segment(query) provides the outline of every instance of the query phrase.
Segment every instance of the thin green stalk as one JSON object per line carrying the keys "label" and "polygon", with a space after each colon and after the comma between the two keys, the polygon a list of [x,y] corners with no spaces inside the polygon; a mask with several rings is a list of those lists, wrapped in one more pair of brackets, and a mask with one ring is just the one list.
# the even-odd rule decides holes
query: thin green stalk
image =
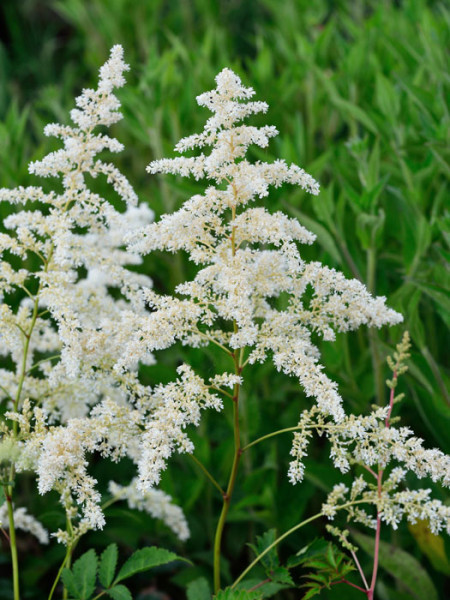
{"label": "thin green stalk", "polygon": [[72,547],[73,546],[69,545],[66,552],[63,562],[62,562],[55,579],[54,581],[48,597],[48,600],[52,600],[53,596],[54,593],[63,571],[63,569],[69,566],[72,551]]}
{"label": "thin green stalk", "polygon": [[12,499],[12,486],[10,485],[6,488],[5,493],[7,504],[9,527],[10,550],[12,562],[13,582],[14,600],[20,600],[19,577],[19,569],[15,529]]}
{"label": "thin green stalk", "polygon": [[342,425],[329,425],[331,424],[316,425],[312,424],[314,425],[300,426],[299,425],[275,431],[265,435],[247,444],[241,448],[241,453],[243,453],[251,447],[261,442],[276,436],[284,433],[293,432],[298,430],[311,429],[317,429],[323,431],[337,431],[346,428]]}
{"label": "thin green stalk", "polygon": [[243,447],[241,449],[242,454],[244,452],[253,446],[265,440],[273,437],[283,433],[292,432],[300,429],[303,427],[295,426],[293,427],[286,428],[279,430],[275,431],[265,435],[249,443]]}
{"label": "thin green stalk", "polygon": [[216,530],[214,544],[214,589],[216,594],[220,589],[220,560],[222,539],[223,531],[230,505],[231,498],[234,490],[240,458],[242,453],[240,443],[239,412],[238,404],[239,398],[240,384],[235,384],[234,388],[233,403],[233,423],[235,447],[234,457],[232,467],[226,492],[223,496],[223,504],[221,513]]}
{"label": "thin green stalk", "polygon": [[202,471],[209,480],[216,488],[222,496],[223,498],[226,494],[226,493],[219,484],[214,478],[208,470],[204,466],[193,454],[189,454],[190,457],[193,461]]}
{"label": "thin green stalk", "polygon": [[42,364],[46,362],[50,361],[57,358],[60,358],[61,354],[57,354],[40,360],[30,367],[30,368],[26,373],[26,375],[30,374],[31,372]]}
{"label": "thin green stalk", "polygon": [[[240,383],[235,383],[233,390],[233,418],[234,446],[235,448],[233,461],[226,492],[223,496],[223,502],[222,509],[216,529],[214,544],[214,589],[216,594],[220,589],[221,582],[220,567],[221,549],[223,532],[230,505],[232,495],[234,490],[240,459],[242,453],[240,435],[239,412],[239,403]],[[232,355],[234,362],[234,370],[236,375],[240,376],[242,372],[242,368],[243,352],[235,350]],[[234,226],[231,232],[230,239],[232,256],[234,257],[236,253],[235,228]],[[231,220],[234,221],[236,216],[236,204],[231,208]],[[233,181],[232,185],[235,200],[239,197]],[[233,329],[236,334],[238,331],[238,326],[235,320],[233,320]]]}
{"label": "thin green stalk", "polygon": [[[13,578],[14,600],[20,600],[19,581],[19,567],[17,551],[14,517],[13,504],[13,486],[9,485],[7,489],[7,497],[8,515],[10,534],[10,548],[13,572]],[[16,412],[19,410],[19,405],[26,374],[26,367],[31,337],[36,323],[38,313],[39,295],[42,288],[41,282],[35,297],[31,321],[28,331],[23,333],[25,339],[23,353],[21,368],[17,390],[12,409]],[[18,435],[18,421],[13,421],[13,435],[16,439]],[[10,470],[10,482],[13,482],[15,477],[15,469],[12,463]],[[52,255],[52,248],[49,253],[49,258],[45,265],[44,272],[47,272],[49,263]]]}

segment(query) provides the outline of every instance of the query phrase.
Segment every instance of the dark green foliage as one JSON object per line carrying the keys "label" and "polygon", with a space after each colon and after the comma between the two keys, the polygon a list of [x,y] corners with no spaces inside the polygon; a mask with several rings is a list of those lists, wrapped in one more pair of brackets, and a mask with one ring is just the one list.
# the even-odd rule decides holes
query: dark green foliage
{"label": "dark green foliage", "polygon": [[214,595],[215,600],[262,600],[263,597],[259,591],[254,591],[250,592],[243,590],[233,590],[229,588],[221,591],[215,596]]}
{"label": "dark green foliage", "polygon": [[[115,600],[132,600],[132,595],[128,588],[119,582],[129,578],[138,573],[149,570],[155,567],[167,564],[177,560],[184,560],[173,553],[161,548],[147,547],[136,551],[123,565],[116,576],[114,577],[117,561],[117,544],[111,544],[102,552],[98,574],[99,582],[103,587],[108,596]],[[79,600],[89,600],[94,594],[96,587],[98,559],[94,549],[90,549],[77,560],[71,569],[64,569],[62,573],[62,580],[72,598]]]}
{"label": "dark green foliage", "polygon": [[308,582],[302,586],[308,590],[303,598],[307,599],[319,594],[324,589],[331,589],[332,585],[343,583],[351,572],[355,570],[353,563],[332,543],[327,543],[323,540],[317,540],[309,546],[299,562],[305,569],[310,569],[312,570],[303,576]]}
{"label": "dark green foliage", "polygon": [[[278,584],[277,588],[281,589],[284,587],[292,587],[294,584],[288,569],[280,564],[278,553],[278,547],[274,546],[270,551],[265,554],[261,560],[261,564],[264,569],[266,577],[266,583],[273,583]],[[255,545],[250,545],[257,556],[274,543],[277,537],[275,529],[271,529],[260,536],[257,536]]]}
{"label": "dark green foliage", "polygon": [[118,556],[118,549],[117,544],[110,544],[104,551],[101,556],[98,575],[100,583],[106,588],[110,586],[114,578],[114,575],[116,568]]}
{"label": "dark green foliage", "polygon": [[187,600],[211,600],[211,591],[208,583],[205,578],[201,577],[189,583],[187,587]]}

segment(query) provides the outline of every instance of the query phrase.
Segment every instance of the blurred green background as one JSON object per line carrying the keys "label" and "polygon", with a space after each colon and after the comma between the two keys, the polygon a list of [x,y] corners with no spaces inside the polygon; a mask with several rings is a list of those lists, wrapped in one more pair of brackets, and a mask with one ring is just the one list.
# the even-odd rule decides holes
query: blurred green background
{"label": "blurred green background", "polygon": [[[406,327],[414,340],[410,371],[400,384],[405,394],[402,419],[431,445],[449,452],[450,400],[448,390],[449,307],[448,106],[449,77],[446,50],[449,45],[449,13],[443,2],[368,0],[232,0],[217,2],[209,0],[1,0],[0,87],[0,187],[42,183],[28,175],[27,164],[57,146],[41,134],[46,122],[66,122],[76,94],[94,82],[112,44],[122,43],[131,70],[119,95],[125,117],[113,130],[126,149],[113,159],[132,182],[142,202],[148,202],[157,215],[172,211],[203,186],[192,181],[147,175],[144,168],[152,159],[174,155],[173,147],[180,137],[200,130],[209,114],[195,104],[196,95],[214,87],[214,77],[225,65],[233,69],[271,106],[267,115],[253,122],[274,124],[281,132],[267,151],[254,151],[253,158],[268,160],[279,158],[301,165],[321,183],[321,194],[316,198],[289,187],[274,191],[267,201],[272,210],[282,209],[318,235],[318,243],[302,251],[305,257],[325,263],[365,282],[374,293],[387,296],[390,305],[405,314],[405,325],[369,334],[362,330],[321,346],[328,374],[337,381],[348,410],[365,413],[373,402],[385,402],[385,357]],[[326,494],[341,477],[330,465],[325,443],[316,440],[308,460],[307,479],[301,486],[291,487],[286,476],[291,438],[281,436],[246,453],[225,537],[226,570],[237,576],[252,555],[245,543],[272,526],[281,532],[317,511]],[[157,543],[187,554],[196,568],[137,578],[138,599],[183,598],[182,584],[200,574],[210,577],[212,554],[210,545],[221,501],[188,458],[175,458],[162,484],[185,509],[192,531],[192,538],[183,548],[159,525],[145,516],[118,507],[108,510],[109,525],[105,531],[87,536],[79,549],[120,541],[123,555],[141,545]],[[445,576],[450,573],[448,541],[402,525],[395,533],[385,528],[382,538],[409,553],[403,569],[382,570],[377,591],[380,600],[445,598]],[[243,420],[249,441],[274,429],[293,426],[308,401],[295,382],[277,373],[269,364],[255,368],[246,384]],[[222,483],[226,482],[232,453],[229,416],[206,415],[199,430],[192,432],[198,455]],[[225,366],[216,354],[176,348],[158,355],[158,366],[143,370],[143,378],[150,384],[172,379],[174,366],[185,359],[206,376]],[[39,587],[48,570],[53,570],[63,554],[59,546],[43,553],[30,539],[21,541],[28,593],[24,598],[41,598]],[[183,255],[153,254],[144,263],[158,290],[168,292],[195,273]],[[58,508],[56,497],[35,498],[33,481],[24,481],[23,500],[53,530]],[[324,532],[324,523],[317,523],[288,539],[281,549],[283,557]],[[104,486],[109,477],[123,482],[134,473],[131,466],[97,464],[92,470]],[[357,591],[337,586],[321,595],[326,599],[361,597]],[[407,574],[417,570],[424,568],[413,588],[408,587]],[[426,480],[438,498],[448,498],[439,487]],[[279,593],[278,598],[301,598],[298,591]],[[371,557],[361,552],[363,565],[370,565]],[[4,574],[10,557],[2,552]]]}

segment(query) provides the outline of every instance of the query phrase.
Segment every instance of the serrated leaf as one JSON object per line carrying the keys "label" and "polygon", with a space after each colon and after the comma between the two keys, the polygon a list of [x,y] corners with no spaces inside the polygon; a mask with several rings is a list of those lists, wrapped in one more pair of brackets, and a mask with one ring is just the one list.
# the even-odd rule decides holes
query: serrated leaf
{"label": "serrated leaf", "polygon": [[332,567],[337,568],[336,558],[335,557],[332,544],[329,544],[326,551],[326,557],[328,562]]}
{"label": "serrated leaf", "polygon": [[317,573],[308,573],[308,574],[304,576],[306,578],[315,582],[317,582],[323,585],[328,587],[329,579],[326,575]]}
{"label": "serrated leaf", "polygon": [[273,570],[269,575],[270,579],[274,582],[293,586],[294,583],[288,569],[286,567],[280,566]]}
{"label": "serrated leaf", "polygon": [[71,595],[75,598],[79,599],[80,597],[76,583],[73,574],[71,570],[67,568],[62,570],[61,578],[65,587],[69,593]]}
{"label": "serrated leaf", "polygon": [[187,587],[187,600],[211,600],[211,591],[209,585],[207,581],[203,576],[199,578],[190,582]]}
{"label": "serrated leaf", "polygon": [[314,596],[320,594],[320,588],[318,587],[314,587],[309,590],[306,593],[303,597],[303,600],[308,600]]}
{"label": "serrated leaf", "polygon": [[399,113],[400,107],[399,95],[392,84],[381,72],[377,72],[376,77],[376,101],[381,111],[386,118],[390,120],[395,120]]}
{"label": "serrated leaf", "polygon": [[120,570],[118,575],[114,582],[117,583],[137,573],[165,564],[178,560],[186,560],[165,549],[154,547],[148,547],[136,551],[125,563]]}
{"label": "serrated leaf", "polygon": [[127,587],[123,585],[119,585],[112,588],[106,592],[108,596],[114,600],[133,600],[131,593]]}
{"label": "serrated leaf", "polygon": [[[386,542],[380,541],[379,564],[394,577],[400,581],[402,585],[408,589],[412,599],[421,600],[425,599],[430,600],[438,600],[438,594],[430,577],[420,563],[412,556],[408,553]],[[374,551],[374,545],[372,537],[356,532],[352,532],[352,535],[364,551],[373,557]]]}
{"label": "serrated leaf", "polygon": [[318,569],[329,570],[330,566],[327,561],[316,559],[311,559],[307,561],[305,561],[304,566],[307,567],[312,567],[316,569]]}
{"label": "serrated leaf", "polygon": [[112,543],[105,549],[101,556],[99,568],[99,579],[101,584],[106,588],[110,586],[113,580],[118,558],[118,548],[116,543]]}
{"label": "serrated leaf", "polygon": [[[252,548],[257,556],[267,549],[276,539],[276,529],[270,529],[260,536],[257,536],[256,541],[256,545],[251,545]],[[260,560],[262,565],[266,571],[271,571],[275,569],[279,566],[279,560],[276,546],[274,547]]]}
{"label": "serrated leaf", "polygon": [[95,588],[97,568],[97,564],[98,562],[95,550],[90,549],[77,560],[74,564],[72,570],[73,575],[80,599],[87,600],[93,593]]}

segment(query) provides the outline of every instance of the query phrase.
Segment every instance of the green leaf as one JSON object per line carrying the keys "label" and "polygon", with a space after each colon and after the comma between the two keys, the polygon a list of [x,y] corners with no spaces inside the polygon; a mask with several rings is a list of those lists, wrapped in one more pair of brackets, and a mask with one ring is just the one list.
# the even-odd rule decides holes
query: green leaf
{"label": "green leaf", "polygon": [[207,581],[203,576],[199,578],[190,582],[187,587],[187,600],[211,600],[211,591],[209,585]]}
{"label": "green leaf", "polygon": [[399,95],[392,84],[387,78],[383,76],[381,72],[377,72],[376,77],[376,100],[379,107],[384,116],[389,120],[395,120],[400,110],[400,106]]}
{"label": "green leaf", "polygon": [[114,600],[133,600],[131,593],[127,587],[123,585],[119,585],[112,588],[106,592],[108,596]]}
{"label": "green leaf", "polygon": [[178,560],[186,560],[167,550],[155,547],[148,547],[136,551],[125,563],[120,570],[118,575],[114,583],[117,583],[139,572],[145,571],[154,567],[169,563]]}
{"label": "green leaf", "polygon": [[[402,586],[406,587],[411,595],[411,599],[422,600],[438,600],[438,594],[431,579],[418,560],[406,552],[386,542],[380,541],[379,563],[384,569],[401,582]],[[374,543],[372,538],[366,535],[353,531],[352,535],[364,551],[373,557],[374,551]]]}
{"label": "green leaf", "polygon": [[341,110],[342,115],[355,120],[359,122],[368,130],[377,135],[378,130],[373,120],[360,108],[356,105],[342,98],[337,97],[331,99],[337,108]]}
{"label": "green leaf", "polygon": [[290,574],[288,568],[281,566],[275,569],[270,573],[268,575],[271,579],[274,582],[291,586],[295,585]]}
{"label": "green leaf", "polygon": [[383,228],[385,220],[385,215],[384,210],[380,209],[377,216],[367,213],[360,213],[356,220],[356,232],[361,242],[362,247],[366,250],[372,247],[374,241],[377,242],[380,240],[380,234]]}
{"label": "green leaf", "polygon": [[306,593],[303,597],[303,600],[308,600],[314,596],[320,594],[320,587],[314,587],[309,590]]}
{"label": "green leaf", "polygon": [[[276,539],[276,529],[270,529],[261,536],[257,536],[256,541],[257,539],[256,545],[249,545],[254,551],[257,556],[267,549]],[[279,560],[276,546],[274,547],[261,559],[261,563],[267,572],[269,572],[275,569],[279,566]]]}
{"label": "green leaf", "polygon": [[97,568],[97,557],[94,549],[90,549],[75,562],[72,569],[73,575],[80,599],[87,600],[93,593],[95,588]]}
{"label": "green leaf", "polygon": [[308,573],[308,574],[304,576],[304,577],[319,583],[320,584],[326,586],[324,587],[328,587],[329,579],[325,574],[315,573]]}
{"label": "green leaf", "polygon": [[300,549],[297,553],[289,558],[286,565],[290,568],[298,566],[304,563],[310,559],[319,556],[323,556],[328,546],[328,542],[323,538],[317,538],[309,544]]}
{"label": "green leaf", "polygon": [[116,543],[112,543],[105,549],[101,556],[99,568],[99,579],[101,584],[106,588],[110,586],[113,580],[118,558],[118,548]]}
{"label": "green leaf", "polygon": [[333,546],[332,544],[329,544],[326,551],[326,556],[327,560],[332,567],[337,568],[336,558],[335,558]]}
{"label": "green leaf", "polygon": [[323,247],[325,251],[329,253],[334,262],[340,265],[342,261],[340,253],[332,236],[325,227],[310,217],[309,217],[302,212],[291,207],[290,208],[290,212],[296,216],[297,216],[302,225],[317,236],[317,242]]}
{"label": "green leaf", "polygon": [[446,554],[444,538],[440,535],[434,534],[430,531],[427,521],[420,520],[413,524],[409,524],[408,528],[416,540],[422,552],[428,557],[434,568],[448,576],[450,576],[450,562]]}
{"label": "green leaf", "polygon": [[219,591],[215,597],[214,596],[215,600],[262,600],[263,597],[260,591],[256,591],[249,592],[245,590],[232,590],[231,588],[227,588],[227,589]]}
{"label": "green leaf", "polygon": [[75,582],[74,576],[71,570],[65,567],[62,572],[61,576],[63,583],[69,594],[75,598],[79,599],[80,597],[79,593],[78,588]]}
{"label": "green leaf", "polygon": [[289,585],[272,581],[265,581],[258,578],[251,578],[247,579],[239,584],[238,589],[243,590],[248,590],[257,587],[257,591],[262,595],[262,598],[271,598],[275,596],[280,591],[292,586],[292,584]]}

